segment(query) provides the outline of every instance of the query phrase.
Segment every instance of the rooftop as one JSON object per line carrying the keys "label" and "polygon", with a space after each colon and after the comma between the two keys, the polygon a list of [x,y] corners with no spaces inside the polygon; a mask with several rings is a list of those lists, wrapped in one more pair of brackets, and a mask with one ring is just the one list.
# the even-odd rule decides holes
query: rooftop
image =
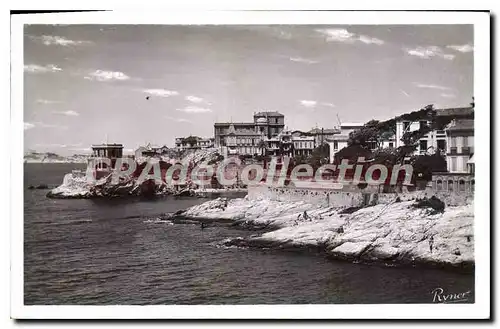
{"label": "rooftop", "polygon": [[90,147],[95,148],[123,148],[123,144],[119,144],[113,143],[114,144],[108,143],[105,143],[101,144],[94,144]]}
{"label": "rooftop", "polygon": [[258,112],[254,113],[254,116],[269,116],[280,117],[284,117],[284,115],[276,111],[261,111],[263,112]]}
{"label": "rooftop", "polygon": [[327,134],[335,134],[340,133],[340,129],[332,128],[326,128],[328,129],[322,128],[314,128],[310,130],[309,133],[314,134],[322,134],[320,133]]}
{"label": "rooftop", "polygon": [[333,141],[346,141],[350,138],[349,137],[348,135],[334,135],[336,136],[332,136],[331,139]]}
{"label": "rooftop", "polygon": [[230,126],[231,124],[235,126],[255,126],[255,123],[253,122],[220,122],[218,123],[214,123],[214,126]]}
{"label": "rooftop", "polygon": [[465,116],[474,113],[474,109],[471,107],[463,107],[459,108],[452,108],[440,109],[436,109],[436,115],[439,116]]}
{"label": "rooftop", "polygon": [[474,120],[470,119],[456,119],[455,121],[454,119],[446,129],[447,130],[451,131],[466,130],[474,130]]}

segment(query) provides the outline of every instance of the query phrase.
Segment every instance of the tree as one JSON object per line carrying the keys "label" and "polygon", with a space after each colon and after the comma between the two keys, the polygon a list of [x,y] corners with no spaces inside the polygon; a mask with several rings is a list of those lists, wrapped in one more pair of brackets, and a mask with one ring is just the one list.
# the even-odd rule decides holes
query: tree
{"label": "tree", "polygon": [[366,148],[370,148],[369,142],[374,142],[379,144],[380,136],[380,132],[378,126],[380,122],[376,120],[371,120],[365,124],[362,128],[353,131],[349,134],[348,145],[359,145]]}
{"label": "tree", "polygon": [[330,152],[330,148],[328,144],[324,144],[319,146],[314,149],[313,150],[307,161],[313,168],[318,168],[323,165],[328,163],[329,161]]}
{"label": "tree", "polygon": [[294,166],[302,164],[306,164],[307,162],[307,158],[303,155],[296,155],[296,156],[292,158],[292,160],[291,164]]}
{"label": "tree", "polygon": [[[356,162],[358,157],[373,158],[376,163],[382,163],[390,167],[398,163],[403,164],[404,160],[416,150],[420,139],[437,126],[442,126],[444,122],[435,123],[436,114],[433,105],[428,105],[419,110],[407,113],[389,120],[383,121],[372,120],[368,122],[361,128],[350,133],[348,143],[348,147],[341,150],[335,155],[335,162],[339,163],[341,159],[347,158],[352,162]],[[395,135],[396,131],[396,123],[399,121],[406,121],[410,123],[426,120],[431,122],[431,124],[421,126],[417,131],[405,131],[401,139],[404,145],[393,150],[380,152],[380,147],[382,142]],[[374,145],[376,150],[373,155],[370,150],[374,147]]]}
{"label": "tree", "polygon": [[334,159],[334,163],[339,164],[341,163],[341,160],[345,159],[349,160],[349,163],[356,163],[359,157],[363,157],[366,159],[372,159],[372,153],[369,149],[358,144],[354,144],[343,148],[336,153]]}
{"label": "tree", "polygon": [[428,181],[432,180],[432,172],[443,172],[447,170],[447,164],[445,158],[440,153],[436,153],[431,155],[425,155],[415,156],[411,158],[410,163],[412,164],[413,168],[414,175],[420,179]]}

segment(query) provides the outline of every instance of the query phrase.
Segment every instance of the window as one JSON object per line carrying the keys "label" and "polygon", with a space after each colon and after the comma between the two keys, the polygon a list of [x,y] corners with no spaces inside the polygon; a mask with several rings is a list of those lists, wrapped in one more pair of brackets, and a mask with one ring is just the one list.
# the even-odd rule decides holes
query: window
{"label": "window", "polygon": [[404,121],[403,124],[403,130],[405,133],[408,129],[409,131],[410,123],[409,121],[408,121]]}
{"label": "window", "polygon": [[338,141],[334,141],[333,144],[333,146],[334,150],[338,150]]}
{"label": "window", "polygon": [[389,142],[389,148],[393,148],[394,147],[394,143],[393,142]]}
{"label": "window", "polygon": [[428,145],[427,144],[427,140],[420,140],[420,152],[426,152],[427,150]]}
{"label": "window", "polygon": [[419,122],[420,126],[420,129],[422,129],[428,126],[428,125],[427,121],[423,120]]}
{"label": "window", "polygon": [[463,172],[467,171],[467,167],[468,157],[464,156],[463,158],[462,156],[462,171],[465,171]]}
{"label": "window", "polygon": [[443,182],[441,180],[437,180],[436,185],[437,190],[442,190],[443,188]]}
{"label": "window", "polygon": [[445,150],[446,148],[446,141],[444,140],[437,140],[437,148],[440,150]]}
{"label": "window", "polygon": [[457,157],[451,157],[451,171],[454,172],[457,170]]}
{"label": "window", "polygon": [[450,144],[451,142],[450,149],[450,153],[455,154],[457,153],[457,138],[455,137],[451,137]]}
{"label": "window", "polygon": [[459,181],[459,191],[464,192],[465,190],[465,181],[461,179]]}
{"label": "window", "polygon": [[469,137],[465,136],[463,138],[463,147],[468,147],[468,138]]}

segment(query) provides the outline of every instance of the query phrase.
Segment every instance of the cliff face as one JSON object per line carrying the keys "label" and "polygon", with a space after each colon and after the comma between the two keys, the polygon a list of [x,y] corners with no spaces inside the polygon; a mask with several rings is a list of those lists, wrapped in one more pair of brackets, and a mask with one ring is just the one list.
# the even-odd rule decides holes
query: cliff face
{"label": "cliff face", "polygon": [[333,257],[342,259],[405,263],[421,263],[460,267],[473,265],[474,259],[473,204],[446,208],[443,213],[432,214],[432,209],[415,207],[415,201],[406,201],[389,204],[383,204],[357,209],[336,208],[310,204],[302,201],[290,202],[273,201],[265,199],[259,200],[246,198],[234,200],[216,199],[188,209],[182,216],[197,218],[219,218],[232,219],[239,223],[259,226],[275,227],[273,231],[245,240],[226,241],[227,245],[290,247],[316,247],[322,249]]}

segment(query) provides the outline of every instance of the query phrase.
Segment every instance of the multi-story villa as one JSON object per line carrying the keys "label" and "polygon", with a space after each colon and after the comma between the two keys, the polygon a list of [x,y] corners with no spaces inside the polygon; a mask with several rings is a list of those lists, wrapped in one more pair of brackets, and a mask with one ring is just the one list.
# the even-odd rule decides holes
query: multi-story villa
{"label": "multi-story villa", "polygon": [[[444,153],[447,148],[447,144],[446,142],[447,138],[445,130],[433,130],[420,139],[419,144],[414,153],[415,155],[428,153],[432,154],[439,151],[439,152]],[[403,146],[404,144],[401,140],[402,136],[407,132],[419,130],[420,128],[429,124],[428,120],[422,120],[413,122],[401,120],[396,122],[396,126],[395,147]],[[463,108],[436,109],[436,116],[451,116],[457,119],[469,117],[473,112],[472,106]]]}
{"label": "multi-story villa", "polygon": [[315,147],[319,146],[316,142],[315,137],[313,136],[294,136],[292,140],[293,144],[293,152],[294,156],[302,156],[306,157],[311,155]]}
{"label": "multi-story villa", "polygon": [[135,151],[135,158],[148,157],[159,157],[168,153],[169,149],[166,145],[162,146],[151,145],[149,142],[146,146],[139,146]]}
{"label": "multi-story villa", "polygon": [[473,157],[474,151],[474,120],[470,119],[455,119],[449,124],[445,130],[447,143],[446,156],[448,173],[467,173],[474,174],[474,161]]}
{"label": "multi-story villa", "polygon": [[253,115],[253,122],[236,122],[214,123],[214,141],[215,147],[219,148],[223,155],[248,155],[261,154],[263,145],[261,141],[274,138],[284,129],[284,115],[278,112],[258,112]]}
{"label": "multi-story villa", "polygon": [[181,151],[189,149],[200,149],[214,147],[214,138],[203,138],[196,136],[190,136],[186,137],[179,137],[175,138],[175,147],[177,151]]}
{"label": "multi-story villa", "polygon": [[474,119],[455,119],[445,128],[446,140],[446,152],[447,172],[440,172],[433,173],[432,180],[433,187],[438,190],[443,190],[460,192],[473,193],[475,184],[474,137]]}
{"label": "multi-story villa", "polygon": [[316,127],[307,132],[307,134],[314,136],[315,140],[315,144],[318,146],[331,141],[335,138],[334,137],[341,133],[341,128],[320,128]]}
{"label": "multi-story villa", "polygon": [[276,156],[286,156],[290,157],[301,156],[310,156],[317,145],[314,136],[308,134],[304,134],[299,131],[292,132],[288,130],[283,130],[278,136],[268,139],[264,139],[266,146],[267,155]]}

